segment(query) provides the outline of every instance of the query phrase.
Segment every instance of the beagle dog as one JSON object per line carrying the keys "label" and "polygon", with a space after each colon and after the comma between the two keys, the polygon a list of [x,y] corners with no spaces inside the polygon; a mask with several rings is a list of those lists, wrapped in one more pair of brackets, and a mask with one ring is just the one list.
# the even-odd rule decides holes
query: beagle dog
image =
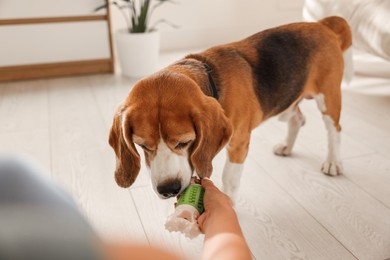
{"label": "beagle dog", "polygon": [[117,184],[122,187],[129,187],[135,181],[140,169],[140,156],[136,150],[135,143],[144,150],[146,164],[150,170],[153,189],[162,199],[176,196],[188,186],[194,171],[201,177],[210,177],[212,170],[212,159],[226,144],[228,156],[223,172],[223,190],[232,197],[236,195],[244,162],[248,152],[251,130],[270,117],[280,114],[288,123],[288,131],[286,139],[274,148],[275,155],[287,156],[291,153],[297,134],[305,119],[298,106],[301,99],[314,98],[322,114],[328,133],[329,151],[321,171],[328,175],[337,175],[342,173],[339,150],[340,136],[341,85],[344,64],[343,53],[352,44],[351,31],[346,21],[340,17],[332,16],[315,23],[294,23],[270,29],[260,32],[240,41],[214,47],[197,54],[191,54],[154,74],[139,81],[119,107],[115,115],[109,138],[109,142],[116,154],[116,164],[115,177]]}

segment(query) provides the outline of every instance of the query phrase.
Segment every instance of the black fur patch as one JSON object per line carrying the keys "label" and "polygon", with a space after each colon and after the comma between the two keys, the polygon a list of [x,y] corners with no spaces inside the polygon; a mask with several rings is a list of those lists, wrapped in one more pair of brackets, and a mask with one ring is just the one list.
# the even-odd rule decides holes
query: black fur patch
{"label": "black fur patch", "polygon": [[275,115],[287,109],[301,94],[308,75],[308,63],[313,50],[313,45],[305,38],[296,32],[286,31],[275,31],[273,32],[265,32],[259,44],[256,48],[258,56],[258,60],[256,64],[252,64],[256,95],[261,105],[265,117]]}

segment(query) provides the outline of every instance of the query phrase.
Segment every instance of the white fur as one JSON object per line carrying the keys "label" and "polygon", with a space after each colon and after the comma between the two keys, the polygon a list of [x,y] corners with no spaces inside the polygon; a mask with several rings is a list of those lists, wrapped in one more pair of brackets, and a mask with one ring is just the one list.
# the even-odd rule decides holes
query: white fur
{"label": "white fur", "polygon": [[330,116],[324,114],[323,119],[324,120],[328,133],[328,155],[326,161],[323,163],[322,168],[322,172],[328,175],[336,176],[337,175],[341,174],[343,170],[342,167],[340,155],[340,134],[336,129],[334,125],[334,122]]}
{"label": "white fur", "polygon": [[294,117],[295,112],[295,108],[297,107],[293,106],[291,107],[290,107],[284,111],[279,115],[278,120],[282,122],[287,122],[293,115]]}
{"label": "white fur", "polygon": [[223,184],[222,190],[234,201],[237,197],[237,193],[240,185],[240,181],[243,169],[243,164],[231,163],[227,158],[223,172],[222,178]]}
{"label": "white fur", "polygon": [[351,46],[343,52],[344,63],[343,80],[343,85],[347,86],[350,85],[351,82],[354,74],[353,59],[353,55],[352,46]]}
{"label": "white fur", "polygon": [[322,93],[317,94],[319,95],[314,96],[314,98],[317,104],[318,109],[322,112],[326,112],[327,108],[326,107],[324,96]]}
{"label": "white fur", "polygon": [[290,155],[293,147],[300,128],[305,122],[305,119],[303,115],[297,108],[298,107],[293,107],[281,115],[284,117],[288,114],[288,118],[284,118],[288,120],[288,132],[286,137],[284,141],[278,144],[274,147],[274,154],[282,156],[286,156]]}
{"label": "white fur", "polygon": [[186,151],[184,155],[179,155],[173,152],[164,141],[165,140],[160,139],[157,149],[155,157],[151,160],[150,165],[151,177],[153,189],[161,198],[165,198],[159,194],[156,187],[168,180],[177,179],[181,181],[181,192],[189,185],[191,178],[192,172],[191,167],[188,160],[188,154]]}

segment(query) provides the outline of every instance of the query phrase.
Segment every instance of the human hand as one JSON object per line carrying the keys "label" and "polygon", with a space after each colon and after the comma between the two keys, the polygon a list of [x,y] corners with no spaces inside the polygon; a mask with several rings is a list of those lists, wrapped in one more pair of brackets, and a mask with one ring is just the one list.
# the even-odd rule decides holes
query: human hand
{"label": "human hand", "polygon": [[208,223],[213,222],[209,220],[214,219],[225,218],[235,214],[232,206],[232,202],[229,196],[228,196],[222,192],[215,186],[211,180],[207,178],[203,178],[201,181],[202,186],[205,188],[204,201],[204,208],[205,210],[203,214],[198,218],[198,222],[200,230],[204,233],[206,233],[208,229]]}

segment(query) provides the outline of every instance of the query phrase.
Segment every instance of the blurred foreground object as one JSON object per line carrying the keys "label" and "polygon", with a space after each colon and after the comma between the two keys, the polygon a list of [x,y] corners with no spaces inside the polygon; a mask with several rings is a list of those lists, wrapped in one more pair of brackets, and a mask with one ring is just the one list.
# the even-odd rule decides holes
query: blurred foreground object
{"label": "blurred foreground object", "polygon": [[45,179],[42,175],[42,170],[26,159],[0,156],[0,259],[4,260],[35,259],[43,260],[48,259],[103,259],[98,247],[99,242],[97,237],[86,221],[79,212],[71,197],[53,184],[49,179]]}

